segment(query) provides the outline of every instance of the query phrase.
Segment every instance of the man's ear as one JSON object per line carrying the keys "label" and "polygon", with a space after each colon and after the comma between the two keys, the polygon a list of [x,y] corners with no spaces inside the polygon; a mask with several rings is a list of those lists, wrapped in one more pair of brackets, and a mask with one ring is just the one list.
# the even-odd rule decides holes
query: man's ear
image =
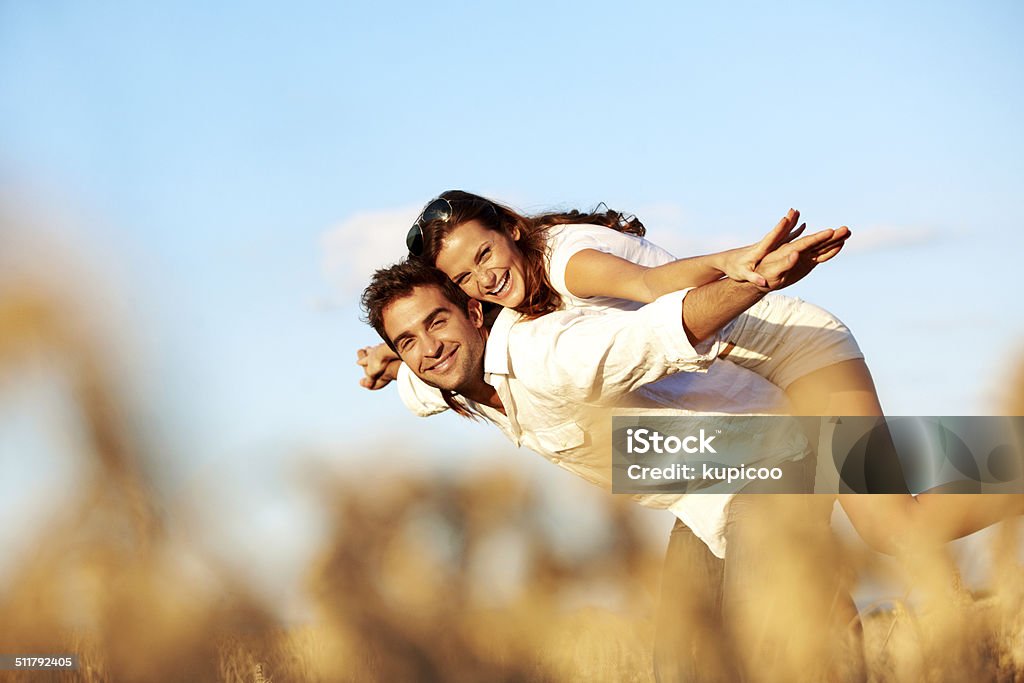
{"label": "man's ear", "polygon": [[475,299],[470,299],[467,308],[467,312],[469,319],[473,326],[479,329],[483,326],[483,314],[481,302]]}

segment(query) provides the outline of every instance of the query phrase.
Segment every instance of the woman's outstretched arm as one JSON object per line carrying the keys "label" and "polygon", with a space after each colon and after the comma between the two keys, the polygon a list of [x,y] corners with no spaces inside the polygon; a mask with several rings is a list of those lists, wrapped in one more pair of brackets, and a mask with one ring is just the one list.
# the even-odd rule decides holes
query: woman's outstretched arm
{"label": "woman's outstretched arm", "polygon": [[690,287],[697,287],[725,277],[765,286],[765,279],[754,270],[762,259],[780,246],[795,239],[803,230],[804,225],[796,228],[799,212],[793,210],[757,243],[739,248],[707,255],[680,259],[656,267],[646,267],[611,254],[591,249],[585,249],[572,256],[566,265],[565,282],[570,293],[581,298],[596,296],[614,297],[645,303],[649,303],[667,293]]}

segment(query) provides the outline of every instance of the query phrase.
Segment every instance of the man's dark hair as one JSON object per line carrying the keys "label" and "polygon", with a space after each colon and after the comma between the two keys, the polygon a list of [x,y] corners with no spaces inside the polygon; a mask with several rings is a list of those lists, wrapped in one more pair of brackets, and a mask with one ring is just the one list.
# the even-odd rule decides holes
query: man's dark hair
{"label": "man's dark hair", "polygon": [[416,287],[425,286],[436,286],[442,291],[443,295],[463,313],[467,312],[470,298],[442,272],[414,258],[408,258],[387,268],[380,269],[375,272],[368,287],[364,291],[361,298],[361,304],[364,314],[363,320],[372,326],[391,349],[396,350],[392,341],[384,330],[383,310],[394,301],[411,295]]}

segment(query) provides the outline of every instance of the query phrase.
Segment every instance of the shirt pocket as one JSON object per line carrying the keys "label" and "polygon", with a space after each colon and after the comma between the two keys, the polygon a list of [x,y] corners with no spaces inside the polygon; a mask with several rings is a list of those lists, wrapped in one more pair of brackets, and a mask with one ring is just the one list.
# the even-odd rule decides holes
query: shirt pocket
{"label": "shirt pocket", "polygon": [[535,432],[538,443],[548,455],[546,456],[551,462],[591,483],[604,488],[609,488],[611,483],[610,474],[610,454],[601,454],[594,446],[587,432],[575,422],[569,422]]}
{"label": "shirt pocket", "polygon": [[569,452],[584,445],[586,438],[586,432],[576,423],[571,421],[552,427],[538,430],[534,432],[539,443],[546,451],[557,454],[560,460],[564,458],[573,459]]}

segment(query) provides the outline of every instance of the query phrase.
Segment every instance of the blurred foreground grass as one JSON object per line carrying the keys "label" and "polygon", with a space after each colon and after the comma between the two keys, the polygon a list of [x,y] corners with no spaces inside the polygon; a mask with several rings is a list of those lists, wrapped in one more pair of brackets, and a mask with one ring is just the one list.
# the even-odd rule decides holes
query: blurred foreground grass
{"label": "blurred foreground grass", "polygon": [[[146,474],[152,457],[136,438],[125,397],[117,390],[97,337],[75,326],[70,310],[81,305],[31,281],[0,282],[0,377],[17,377],[18,367],[45,358],[66,373],[66,387],[85,427],[73,449],[83,460],[82,492],[40,536],[47,540],[19,559],[0,595],[0,653],[79,654],[82,666],[75,672],[0,672],[0,681],[623,681],[653,681],[651,654],[662,547],[651,547],[624,502],[608,496],[606,542],[597,551],[576,558],[561,551],[543,528],[545,510],[510,472],[442,481],[407,476],[378,486],[317,476],[314,494],[332,521],[330,539],[308,571],[305,589],[316,613],[306,624],[287,626],[276,608],[246,590],[244,581],[208,562],[197,572],[199,551],[171,533]],[[1008,524],[995,541],[992,588],[982,599],[961,590],[953,563],[941,550],[908,554],[899,561],[904,580],[915,587],[915,609],[901,602],[878,605],[862,614],[869,676],[878,681],[1024,680],[1024,573],[1018,562],[1017,531]],[[810,651],[804,615],[787,608],[818,579],[794,566],[791,581],[764,592],[773,613],[776,647],[753,677],[787,681],[816,679],[815,664],[801,659]],[[881,570],[863,549],[830,546],[799,548],[856,581]],[[744,645],[717,631],[702,641],[729,653]],[[614,595],[614,607],[581,606],[592,595]],[[510,563],[517,568],[505,581],[494,579]],[[691,623],[694,632],[712,628],[706,623]],[[764,561],[786,563],[793,553]],[[0,390],[17,390],[17,383],[0,384]],[[1023,389],[1010,409],[1019,412]]]}

